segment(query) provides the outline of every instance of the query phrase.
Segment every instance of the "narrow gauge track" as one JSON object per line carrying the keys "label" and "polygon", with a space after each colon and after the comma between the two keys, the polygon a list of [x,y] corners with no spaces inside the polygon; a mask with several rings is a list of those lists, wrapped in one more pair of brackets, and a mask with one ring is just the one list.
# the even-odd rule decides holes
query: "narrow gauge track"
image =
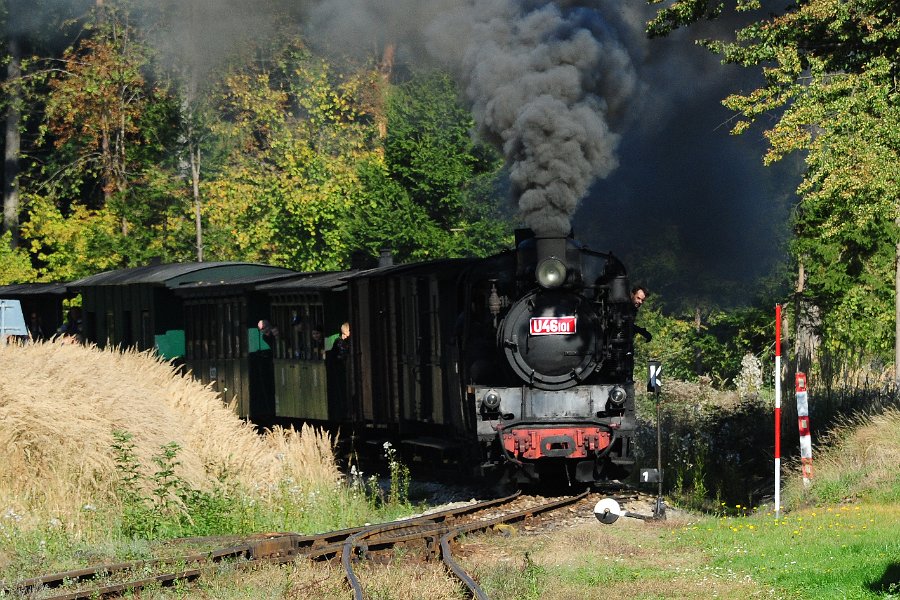
{"label": "narrow gauge track", "polygon": [[[519,522],[532,516],[576,503],[586,497],[589,491],[575,496],[543,502],[517,493],[503,498],[476,503],[390,523],[353,528],[306,536],[290,533],[271,533],[240,537],[230,536],[185,539],[184,542],[224,543],[229,545],[213,551],[170,558],[99,565],[26,579],[12,584],[0,583],[0,591],[13,596],[26,596],[43,600],[69,600],[116,597],[154,585],[169,586],[179,582],[191,582],[200,578],[205,565],[230,563],[245,569],[261,564],[282,564],[303,557],[313,560],[341,559],[349,583],[357,599],[365,598],[362,587],[353,570],[353,562],[375,557],[399,544],[423,540],[427,559],[441,556],[448,570],[468,588],[475,598],[487,598],[475,582],[452,557],[451,542],[464,533],[484,531],[502,523]],[[83,586],[87,582],[95,582],[94,586]]]}

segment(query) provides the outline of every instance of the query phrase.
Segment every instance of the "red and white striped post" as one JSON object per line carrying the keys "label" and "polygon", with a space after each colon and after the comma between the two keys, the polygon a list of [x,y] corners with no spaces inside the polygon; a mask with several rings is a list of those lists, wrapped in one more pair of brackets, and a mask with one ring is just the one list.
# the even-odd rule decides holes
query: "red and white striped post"
{"label": "red and white striped post", "polygon": [[810,426],[808,403],[807,381],[805,373],[797,373],[795,376],[797,411],[798,415],[798,424],[800,439],[801,471],[804,485],[809,486],[813,475]]}
{"label": "red and white striped post", "polygon": [[775,509],[775,515],[778,519],[780,512],[780,501],[781,483],[780,479],[781,463],[781,441],[780,437],[781,403],[781,306],[776,303],[775,310],[775,335],[776,339],[775,348],[775,401],[774,418],[775,446],[774,455],[775,477],[775,495],[774,499]]}

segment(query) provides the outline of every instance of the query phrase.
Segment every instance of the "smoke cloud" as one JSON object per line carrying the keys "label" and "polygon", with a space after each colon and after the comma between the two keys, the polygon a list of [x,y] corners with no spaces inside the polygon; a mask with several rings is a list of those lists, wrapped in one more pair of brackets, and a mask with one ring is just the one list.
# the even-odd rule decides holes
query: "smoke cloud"
{"label": "smoke cloud", "polygon": [[[735,15],[692,27],[661,40],[648,40],[642,30],[656,7],[618,0],[263,0],[150,0],[131,4],[141,9],[161,59],[184,78],[188,95],[202,86],[202,76],[220,69],[245,40],[263,41],[284,27],[302,27],[309,42],[320,49],[370,58],[379,56],[388,43],[395,47],[397,66],[439,65],[456,75],[482,136],[502,150],[508,164],[511,190],[525,223],[541,234],[567,234],[574,220],[578,237],[597,249],[612,249],[630,264],[646,266],[634,278],[675,295],[700,290],[708,280],[745,284],[785,257],[783,242],[789,234],[787,221],[800,171],[790,164],[765,169],[760,162],[765,143],[761,135],[728,136],[732,114],[719,104],[726,95],[759,87],[758,72],[720,65],[718,59],[692,43],[695,37],[722,37],[736,29]],[[29,7],[6,22],[10,30],[40,30],[67,15],[87,13],[97,0],[10,0],[9,7]],[[665,253],[677,257],[677,264],[662,266]]]}
{"label": "smoke cloud", "polygon": [[455,74],[462,85],[482,137],[499,147],[509,166],[511,193],[517,200],[523,222],[540,235],[567,235],[572,215],[594,181],[611,173],[618,165],[615,151],[619,138],[606,120],[626,103],[637,87],[630,56],[593,2],[523,2],[519,0],[493,0],[418,2],[343,0],[319,5],[312,11],[313,31],[326,32],[329,39],[354,40],[363,46],[390,40],[405,44],[412,55],[423,48],[432,59]]}
{"label": "smoke cloud", "polygon": [[540,234],[565,234],[574,222],[578,238],[595,248],[613,250],[633,266],[632,277],[671,297],[708,297],[717,302],[745,302],[749,284],[785,259],[789,215],[801,169],[789,162],[769,169],[760,162],[766,143],[759,131],[734,138],[728,134],[734,115],[720,104],[727,94],[755,89],[761,82],[757,71],[721,65],[718,58],[693,43],[698,37],[724,38],[736,30],[745,16],[733,14],[677,32],[664,39],[648,40],[643,28],[657,7],[644,3],[607,0],[308,0],[303,22],[307,35],[318,47],[368,57],[379,56],[387,44],[395,46],[397,65],[438,64],[454,73],[472,109],[481,136],[500,147],[508,163],[512,195],[526,224]]}

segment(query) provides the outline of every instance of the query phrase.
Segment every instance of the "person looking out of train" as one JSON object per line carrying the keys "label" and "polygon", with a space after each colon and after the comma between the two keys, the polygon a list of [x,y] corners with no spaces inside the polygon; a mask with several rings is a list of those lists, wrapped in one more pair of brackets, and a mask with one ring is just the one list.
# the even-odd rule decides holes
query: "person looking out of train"
{"label": "person looking out of train", "polygon": [[[631,299],[633,307],[633,316],[636,320],[637,313],[644,302],[649,295],[649,291],[644,286],[635,286],[631,291]],[[640,334],[649,343],[652,339],[652,334],[646,329],[635,324],[633,324],[633,334]]]}
{"label": "person looking out of train", "polygon": [[29,334],[32,341],[39,341],[45,338],[41,317],[35,312],[30,313],[30,319],[28,325]]}
{"label": "person looking out of train", "polygon": [[269,349],[274,350],[279,333],[278,329],[272,325],[267,319],[260,319],[257,324],[257,328],[263,341],[265,342]]}
{"label": "person looking out of train", "polygon": [[339,335],[335,340],[332,349],[337,360],[344,360],[350,355],[350,326],[349,322],[345,322],[341,325]]}

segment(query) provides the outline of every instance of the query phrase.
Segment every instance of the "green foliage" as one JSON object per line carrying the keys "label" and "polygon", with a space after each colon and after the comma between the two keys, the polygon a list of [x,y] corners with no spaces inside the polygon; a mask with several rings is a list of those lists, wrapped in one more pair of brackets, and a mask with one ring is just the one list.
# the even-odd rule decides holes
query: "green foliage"
{"label": "green foliage", "polygon": [[398,505],[408,504],[409,500],[408,495],[409,495],[410,473],[409,468],[401,461],[396,449],[387,441],[384,446],[385,450],[385,455],[388,461],[390,484],[388,498],[388,503]]}
{"label": "green foliage", "polygon": [[521,561],[513,564],[506,564],[498,568],[494,564],[489,571],[476,568],[477,579],[490,597],[500,600],[510,599],[521,600],[538,600],[544,596],[544,591],[547,587],[546,579],[549,574],[548,569],[535,563],[529,552],[525,552]]}
{"label": "green foliage", "polygon": [[658,295],[653,295],[641,308],[638,319],[640,324],[653,334],[653,340],[647,344],[640,336],[636,336],[635,363],[638,372],[636,379],[641,380],[640,371],[651,358],[661,360],[667,377],[683,381],[697,381],[700,376],[707,376],[718,388],[732,387],[741,370],[742,359],[748,353],[755,355],[764,363],[771,362],[774,354],[772,339],[774,328],[774,311],[771,307],[755,305],[726,311],[718,309],[699,309],[700,326],[698,331],[695,314],[685,313],[666,314],[662,311]]}
{"label": "green foliage", "polygon": [[388,103],[388,122],[383,156],[377,154],[359,164],[362,209],[352,216],[352,237],[356,245],[371,255],[377,255],[381,248],[390,247],[399,261],[468,256],[484,256],[510,245],[511,224],[498,203],[504,195],[495,188],[502,162],[499,156],[486,146],[477,144],[471,139],[472,118],[460,104],[455,86],[448,76],[441,72],[425,72],[392,89]]}
{"label": "green foliage", "polygon": [[16,283],[24,283],[36,281],[37,277],[37,272],[33,269],[29,255],[21,248],[11,249],[11,241],[12,237],[11,232],[6,232],[0,236],[0,285]]}
{"label": "green foliage", "polygon": [[207,226],[206,237],[210,258],[226,260],[240,259],[267,262],[305,270],[338,269],[347,262],[353,246],[346,223],[361,192],[354,165],[371,154],[371,127],[363,118],[360,93],[365,77],[334,74],[327,63],[289,44],[276,62],[277,69],[247,69],[232,73],[223,81],[218,109],[229,118],[215,124],[214,131],[229,149],[215,176],[203,184],[204,212]]}
{"label": "green foliage", "polygon": [[474,125],[471,115],[457,100],[455,84],[447,74],[435,71],[414,77],[409,81],[395,88],[388,100],[388,129],[385,144],[385,162],[392,178],[406,190],[414,203],[422,207],[439,226],[448,227],[461,206],[461,192],[464,185],[472,176],[477,165],[474,146],[469,132]]}
{"label": "green foliage", "polygon": [[495,153],[470,140],[471,117],[458,101],[455,89],[447,74],[425,73],[393,88],[374,67],[332,62],[312,53],[286,26],[278,34],[231,50],[212,73],[187,73],[195,64],[164,70],[149,42],[153,28],[177,13],[163,7],[137,7],[130,3],[106,3],[100,16],[71,18],[72,41],[47,46],[48,57],[23,57],[23,151],[20,182],[23,200],[22,244],[36,270],[29,274],[19,254],[1,256],[4,272],[16,279],[70,280],[106,269],[143,265],[155,258],[174,262],[192,259],[197,255],[192,167],[198,165],[204,259],[256,261],[306,270],[344,269],[357,249],[376,255],[381,248],[392,247],[399,261],[486,254],[509,243],[510,227],[498,204],[497,176],[501,162]]}
{"label": "green foliage", "polygon": [[805,152],[807,170],[798,191],[803,199],[795,215],[794,255],[804,264],[809,278],[804,293],[808,301],[821,309],[821,330],[827,352],[853,361],[869,355],[888,359],[897,342],[894,338],[894,282],[900,237],[897,199],[900,195],[900,98],[897,89],[900,42],[900,5],[873,0],[804,0],[788,5],[778,14],[757,1],[737,0],[732,3],[716,3],[706,0],[683,0],[660,10],[647,29],[653,35],[664,35],[671,30],[720,13],[726,4],[738,11],[753,13],[734,41],[706,40],[703,44],[722,55],[725,62],[761,67],[766,82],[759,89],[727,98],[723,104],[742,115],[733,132],[741,133],[765,118],[769,148],[765,161],[771,163],[793,152]]}
{"label": "green foliage", "polygon": [[895,558],[900,548],[900,515],[893,505],[843,505],[801,511],[774,519],[771,512],[760,511],[748,516],[703,519],[674,529],[668,537],[669,553],[700,547],[712,560],[700,569],[706,573],[729,573],[736,579],[749,578],[755,586],[773,590],[780,597],[813,598],[892,598],[896,592],[896,573]]}
{"label": "green foliage", "polygon": [[400,460],[393,448],[386,447],[390,478],[386,495],[375,480],[370,486],[360,485],[361,475],[347,486],[324,489],[309,489],[288,477],[281,479],[271,498],[264,501],[249,490],[240,489],[225,472],[219,472],[216,483],[210,491],[192,488],[177,474],[179,445],[173,442],[164,445],[152,459],[153,471],[147,475],[135,454],[132,433],[114,430],[112,447],[119,477],[114,491],[119,510],[109,509],[119,523],[120,533],[126,538],[155,540],[175,537],[236,534],[275,530],[290,531],[319,531],[349,527],[365,521],[384,520],[409,513],[412,509],[408,499],[410,479],[409,469]]}
{"label": "green foliage", "polygon": [[62,281],[72,280],[105,270],[116,268],[125,263],[125,250],[120,244],[118,216],[106,209],[91,210],[81,205],[74,205],[69,216],[64,215],[50,197],[28,195],[24,200],[30,218],[22,224],[21,233],[38,265],[40,279]]}

